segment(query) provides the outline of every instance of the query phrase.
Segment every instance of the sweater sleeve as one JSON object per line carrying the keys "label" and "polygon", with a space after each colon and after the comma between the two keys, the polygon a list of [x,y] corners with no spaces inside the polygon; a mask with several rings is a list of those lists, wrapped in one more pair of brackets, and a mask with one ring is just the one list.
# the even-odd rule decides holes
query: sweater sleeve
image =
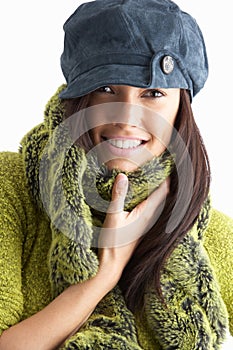
{"label": "sweater sleeve", "polygon": [[216,276],[220,287],[221,294],[228,310],[229,317],[230,331],[233,336],[233,219],[222,213],[214,209],[213,208],[209,225],[205,234],[205,239],[204,244],[207,251]]}
{"label": "sweater sleeve", "polygon": [[20,321],[23,310],[23,296],[21,288],[22,254],[24,237],[23,234],[25,227],[25,213],[23,201],[24,196],[25,180],[23,173],[23,166],[21,158],[19,154],[11,152],[1,152],[0,155],[0,334],[6,329]]}

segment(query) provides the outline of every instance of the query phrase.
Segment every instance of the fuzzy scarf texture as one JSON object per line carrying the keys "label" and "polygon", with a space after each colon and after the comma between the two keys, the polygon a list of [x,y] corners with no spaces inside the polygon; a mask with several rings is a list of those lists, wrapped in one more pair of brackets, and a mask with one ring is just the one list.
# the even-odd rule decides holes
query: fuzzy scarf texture
{"label": "fuzzy scarf texture", "polygon": [[[161,281],[166,307],[158,298],[152,286],[145,294],[145,310],[143,322],[127,308],[120,288],[117,286],[103,298],[82,328],[65,342],[61,349],[123,349],[133,350],[146,349],[161,349],[204,350],[219,349],[224,339],[227,326],[227,312],[224,304],[207,255],[202,243],[203,234],[209,219],[209,201],[203,208],[196,224],[175,249],[167,262],[163,272]],[[42,210],[46,210],[51,222],[52,242],[48,258],[51,285],[53,298],[69,286],[87,280],[96,274],[98,269],[98,258],[95,250],[96,234],[104,219],[104,213],[111,197],[111,190],[118,170],[108,171],[105,166],[100,166],[94,157],[87,158],[83,149],[74,144],[70,146],[69,137],[61,125],[64,113],[62,103],[57,94],[65,87],[61,86],[46,106],[44,122],[35,128],[24,137],[21,144],[21,152],[25,161],[27,177],[34,199]],[[137,172],[127,173],[130,185],[126,200],[126,210],[130,210],[150,194],[170,174],[173,164],[172,157],[165,151],[164,154],[141,167]]]}

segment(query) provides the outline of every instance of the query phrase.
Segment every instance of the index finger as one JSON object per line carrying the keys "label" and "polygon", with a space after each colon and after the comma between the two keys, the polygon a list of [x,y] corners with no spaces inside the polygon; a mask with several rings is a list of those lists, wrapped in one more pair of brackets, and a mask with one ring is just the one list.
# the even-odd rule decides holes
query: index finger
{"label": "index finger", "polygon": [[118,213],[122,211],[124,211],[124,205],[125,199],[128,189],[128,179],[126,175],[122,173],[118,174],[115,180],[112,191],[112,196],[110,204],[108,208],[107,213],[110,214]]}

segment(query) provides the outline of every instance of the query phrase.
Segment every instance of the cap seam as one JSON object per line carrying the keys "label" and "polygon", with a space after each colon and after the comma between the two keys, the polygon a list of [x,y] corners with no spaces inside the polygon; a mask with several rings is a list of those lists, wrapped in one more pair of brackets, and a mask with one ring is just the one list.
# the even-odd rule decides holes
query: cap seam
{"label": "cap seam", "polygon": [[130,30],[130,26],[127,20],[126,16],[124,16],[122,12],[121,13],[120,9],[118,9],[119,12],[121,17],[124,22],[124,24],[129,36],[133,38],[133,41],[135,49],[139,52],[141,51],[139,50],[137,45],[136,42],[134,35],[134,33]]}

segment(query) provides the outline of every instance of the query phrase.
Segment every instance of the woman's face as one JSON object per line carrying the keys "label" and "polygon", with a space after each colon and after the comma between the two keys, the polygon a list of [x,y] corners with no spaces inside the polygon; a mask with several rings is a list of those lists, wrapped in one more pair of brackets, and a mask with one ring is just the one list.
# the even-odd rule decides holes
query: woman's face
{"label": "woman's face", "polygon": [[[102,159],[110,169],[115,168],[125,171],[133,171],[139,166],[155,156],[159,156],[166,148],[171,136],[172,130],[178,110],[180,101],[180,89],[176,88],[165,89],[161,88],[157,89],[148,89],[119,85],[112,85],[99,88],[90,94],[90,98],[88,106],[103,106],[101,113],[101,122],[91,130],[90,135],[94,144],[99,150],[99,154]],[[110,109],[103,108],[110,105]]]}

